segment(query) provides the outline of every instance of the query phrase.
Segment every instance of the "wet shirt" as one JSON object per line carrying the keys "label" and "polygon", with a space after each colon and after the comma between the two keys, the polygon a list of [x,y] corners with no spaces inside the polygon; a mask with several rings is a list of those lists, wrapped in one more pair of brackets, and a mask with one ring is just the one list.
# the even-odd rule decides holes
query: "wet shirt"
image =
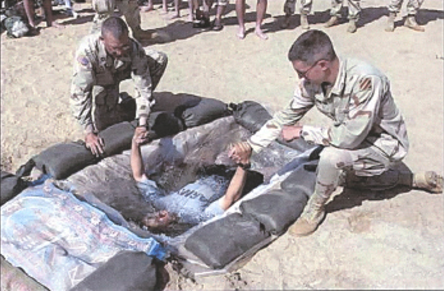
{"label": "wet shirt", "polygon": [[346,149],[356,149],[371,145],[375,146],[392,161],[398,161],[406,156],[409,145],[404,119],[395,103],[390,90],[390,84],[388,78],[372,66],[364,62],[352,59],[340,59],[340,66],[338,75],[334,84],[329,86],[325,84],[320,87],[305,80],[297,86],[293,97],[289,104],[269,121],[254,135],[248,140],[254,151],[259,151],[273,140],[278,137],[284,125],[294,125],[315,105],[321,113],[332,119],[332,126],[319,127],[304,125],[302,131],[302,136],[307,142]]}
{"label": "wet shirt", "polygon": [[168,194],[159,189],[153,180],[145,179],[137,184],[142,194],[148,202],[152,203],[157,210],[167,210],[168,212],[177,214],[182,222],[194,224],[204,221],[214,216],[214,213],[207,212],[206,210],[209,205],[220,198],[224,195],[229,184],[229,178],[218,175],[204,176],[182,188],[178,191]]}
{"label": "wet shirt", "polygon": [[106,52],[104,45],[100,39],[100,34],[93,34],[83,38],[75,54],[73,78],[72,77],[70,106],[74,116],[86,131],[91,131],[93,128],[92,111],[93,105],[93,99],[92,92],[95,85],[107,88],[113,88],[118,91],[119,83],[123,80],[131,78],[133,81],[138,92],[136,99],[137,107],[136,118],[146,118],[149,114],[151,105],[153,104],[152,89],[152,83],[147,58],[144,50],[142,46],[134,40],[130,39],[131,47],[130,53],[126,56],[119,59],[115,59]]}

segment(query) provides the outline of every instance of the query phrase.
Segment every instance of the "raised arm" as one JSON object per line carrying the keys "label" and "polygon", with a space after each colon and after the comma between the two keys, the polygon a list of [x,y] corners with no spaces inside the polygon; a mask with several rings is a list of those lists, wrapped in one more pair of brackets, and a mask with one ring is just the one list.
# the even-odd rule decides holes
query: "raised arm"
{"label": "raised arm", "polygon": [[142,156],[141,157],[140,145],[146,141],[147,135],[147,130],[143,127],[137,127],[134,134],[132,141],[131,156],[131,166],[133,177],[137,182],[139,182],[144,179],[146,179]]}
{"label": "raised arm", "polygon": [[227,210],[232,204],[241,198],[241,195],[246,182],[247,174],[247,170],[242,167],[243,166],[238,166],[232,179],[227,189],[225,194],[220,201],[220,205],[223,210]]}
{"label": "raised arm", "polygon": [[[225,194],[220,201],[220,205],[223,210],[227,209],[235,202],[240,199],[243,190],[246,183],[247,173],[247,169],[250,165],[250,161],[249,156],[244,155],[240,157],[238,156],[230,156],[238,165],[234,175],[230,182]],[[249,146],[247,143],[239,143],[234,145],[230,151],[235,152],[243,151],[247,151]]]}

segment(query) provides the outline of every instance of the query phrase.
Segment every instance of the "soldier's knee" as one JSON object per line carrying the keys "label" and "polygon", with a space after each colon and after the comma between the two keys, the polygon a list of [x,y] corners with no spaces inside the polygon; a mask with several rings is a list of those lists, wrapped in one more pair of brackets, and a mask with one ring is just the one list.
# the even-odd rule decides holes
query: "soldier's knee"
{"label": "soldier's knee", "polygon": [[320,155],[320,159],[319,164],[321,166],[333,167],[337,169],[342,169],[350,164],[350,156],[347,152],[347,150],[339,149],[332,147],[327,147],[325,148],[324,148]]}

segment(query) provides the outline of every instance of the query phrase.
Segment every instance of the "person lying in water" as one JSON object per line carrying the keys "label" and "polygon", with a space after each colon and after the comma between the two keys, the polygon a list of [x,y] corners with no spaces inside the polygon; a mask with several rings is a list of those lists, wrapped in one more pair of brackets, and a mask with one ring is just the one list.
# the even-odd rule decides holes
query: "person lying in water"
{"label": "person lying in water", "polygon": [[[179,190],[168,194],[158,187],[155,182],[146,176],[140,149],[141,144],[146,140],[146,132],[137,127],[132,141],[131,158],[131,166],[133,176],[146,200],[151,203],[158,211],[145,216],[142,222],[150,231],[161,232],[167,229],[172,222],[177,222],[194,225],[218,215],[223,214],[231,205],[242,197],[242,195],[247,193],[259,185],[263,183],[263,175],[253,171],[249,171],[249,160],[234,160],[237,164],[236,168],[220,165],[216,165],[200,168],[197,174],[198,180],[188,184]],[[236,147],[241,147],[244,145],[240,144]]]}

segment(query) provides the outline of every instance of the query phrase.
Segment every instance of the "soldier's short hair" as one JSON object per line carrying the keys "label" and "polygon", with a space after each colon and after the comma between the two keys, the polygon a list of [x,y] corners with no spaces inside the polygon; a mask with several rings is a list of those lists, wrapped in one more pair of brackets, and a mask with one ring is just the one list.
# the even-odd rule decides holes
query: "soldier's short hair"
{"label": "soldier's short hair", "polygon": [[127,34],[128,32],[128,27],[127,25],[121,18],[117,17],[110,17],[103,22],[101,29],[101,33],[102,37],[105,37],[105,35],[110,34],[116,39],[120,39],[123,34]]}
{"label": "soldier's short hair", "polygon": [[298,37],[291,47],[288,54],[288,59],[291,61],[296,61],[296,60],[304,62],[308,65],[312,65],[316,62],[320,60],[324,60],[331,61],[336,58],[336,54],[334,50],[333,45],[330,39],[327,34],[321,31],[317,30],[309,30]]}

